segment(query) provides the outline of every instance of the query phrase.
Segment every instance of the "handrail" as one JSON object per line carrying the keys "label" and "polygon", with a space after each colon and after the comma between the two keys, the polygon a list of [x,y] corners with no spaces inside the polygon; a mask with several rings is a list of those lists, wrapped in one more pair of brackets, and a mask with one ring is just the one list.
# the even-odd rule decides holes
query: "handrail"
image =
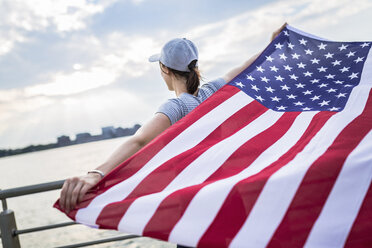
{"label": "handrail", "polygon": [[[4,247],[21,247],[18,239],[18,235],[28,233],[35,232],[68,226],[70,225],[79,224],[75,222],[67,222],[56,224],[47,225],[36,227],[20,230],[17,229],[13,210],[8,210],[7,207],[6,199],[9,198],[44,192],[58,189],[62,188],[65,180],[60,180],[51,182],[31,185],[8,189],[0,190],[0,199],[2,202],[3,210],[0,214],[0,226],[1,232],[0,237],[2,241]],[[59,247],[68,248],[82,247],[97,244],[122,240],[140,237],[136,235],[125,235],[121,236],[108,238],[64,246]]]}

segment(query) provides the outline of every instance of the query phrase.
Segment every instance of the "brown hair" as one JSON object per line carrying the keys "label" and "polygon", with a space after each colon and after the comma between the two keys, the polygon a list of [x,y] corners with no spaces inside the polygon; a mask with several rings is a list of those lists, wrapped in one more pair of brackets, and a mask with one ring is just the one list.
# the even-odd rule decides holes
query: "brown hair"
{"label": "brown hair", "polygon": [[179,76],[187,79],[186,83],[188,94],[194,94],[197,90],[200,84],[200,77],[201,79],[200,73],[197,66],[196,67],[197,60],[193,60],[188,66],[190,72],[180,71],[170,68],[168,68],[175,76]]}

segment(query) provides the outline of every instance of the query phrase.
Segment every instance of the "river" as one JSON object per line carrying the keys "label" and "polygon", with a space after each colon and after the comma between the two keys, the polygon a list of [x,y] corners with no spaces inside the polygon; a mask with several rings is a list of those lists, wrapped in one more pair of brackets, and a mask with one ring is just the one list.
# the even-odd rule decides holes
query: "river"
{"label": "river", "polygon": [[[59,180],[73,176],[85,174],[89,169],[93,169],[107,158],[127,137],[112,139],[70,146],[54,149],[0,158],[0,188],[4,189]],[[8,208],[14,210],[18,229],[22,229],[44,225],[65,222],[70,220],[63,214],[52,207],[52,206],[59,196],[59,190],[13,198],[7,199]],[[34,248],[60,246],[123,234],[115,231],[101,230],[94,229],[81,225],[74,225],[67,227],[27,234],[20,235],[21,246]],[[102,244],[93,247],[122,247],[137,248],[141,247],[158,248],[170,248],[176,246],[170,243],[148,238],[137,238],[131,240]]]}

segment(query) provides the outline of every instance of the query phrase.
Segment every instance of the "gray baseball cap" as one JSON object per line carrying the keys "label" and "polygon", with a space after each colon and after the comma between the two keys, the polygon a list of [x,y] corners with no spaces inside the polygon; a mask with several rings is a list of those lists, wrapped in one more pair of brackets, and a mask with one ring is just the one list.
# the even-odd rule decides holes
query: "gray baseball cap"
{"label": "gray baseball cap", "polygon": [[185,71],[190,72],[188,65],[194,60],[198,60],[198,51],[196,47],[193,42],[185,38],[177,38],[171,40],[164,45],[162,49],[160,54],[152,55],[149,59],[150,62],[155,62],[160,61],[164,65],[170,68],[180,71]]}

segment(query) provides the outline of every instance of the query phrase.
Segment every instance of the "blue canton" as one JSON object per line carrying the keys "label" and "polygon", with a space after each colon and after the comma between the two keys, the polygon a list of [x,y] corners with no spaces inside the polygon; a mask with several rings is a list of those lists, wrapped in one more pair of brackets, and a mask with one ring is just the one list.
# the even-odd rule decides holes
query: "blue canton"
{"label": "blue canton", "polygon": [[353,87],[359,84],[364,64],[372,43],[362,42],[335,42],[316,39],[305,36],[285,28],[265,50],[252,65],[247,68],[229,83],[229,84],[237,87],[266,107],[276,111],[341,111],[345,106]]}

